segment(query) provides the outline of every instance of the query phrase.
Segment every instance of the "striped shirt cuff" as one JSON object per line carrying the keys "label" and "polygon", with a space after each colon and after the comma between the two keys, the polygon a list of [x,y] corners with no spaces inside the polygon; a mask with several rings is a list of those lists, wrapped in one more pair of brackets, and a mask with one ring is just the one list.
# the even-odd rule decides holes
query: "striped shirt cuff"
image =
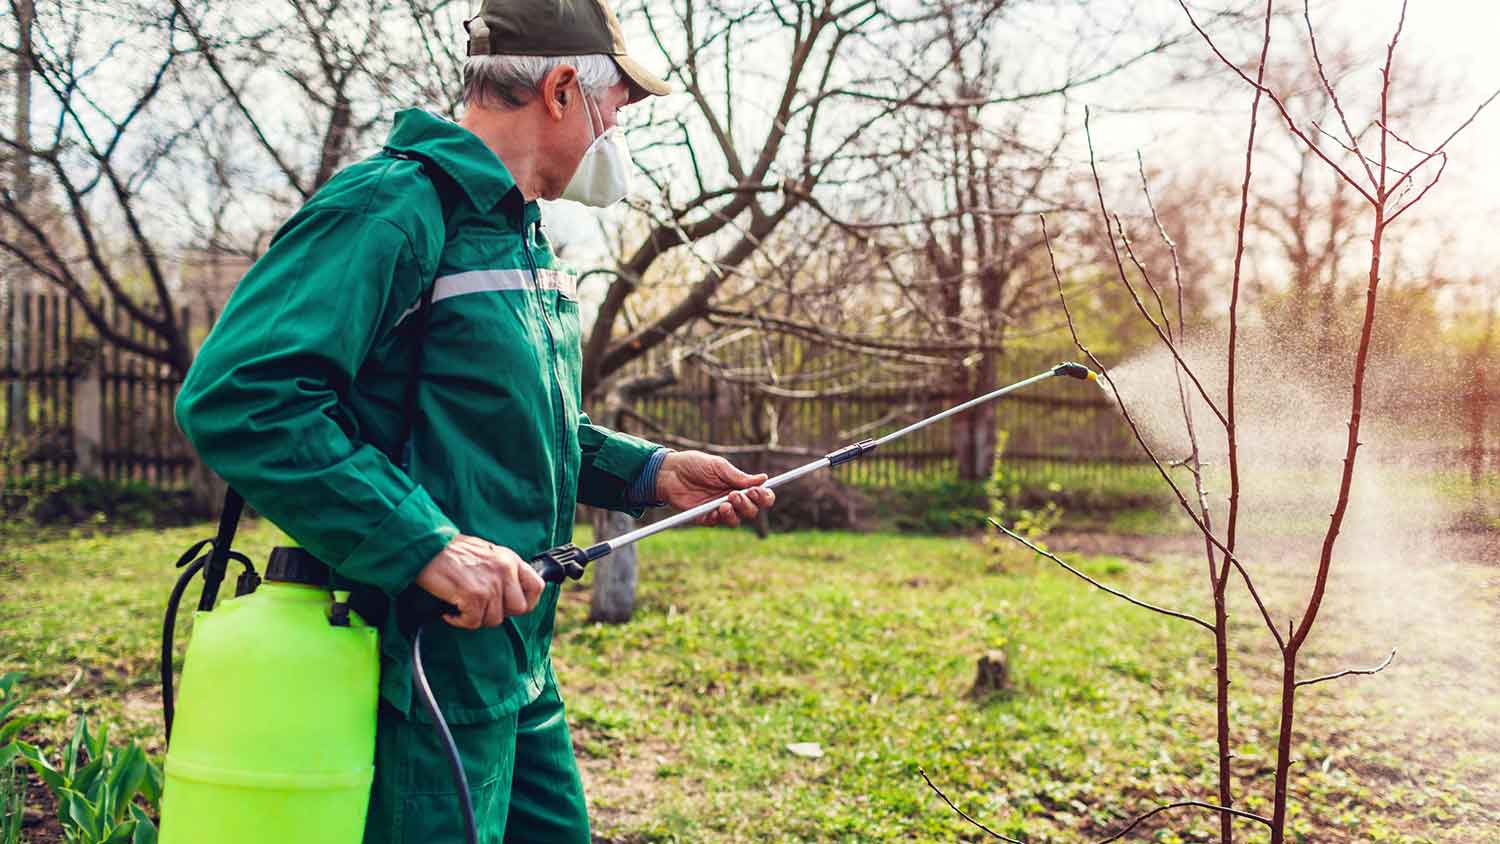
{"label": "striped shirt cuff", "polygon": [[670,449],[660,446],[652,453],[635,481],[630,485],[625,494],[625,502],[628,507],[639,507],[662,506],[666,503],[656,499],[657,476],[661,466]]}

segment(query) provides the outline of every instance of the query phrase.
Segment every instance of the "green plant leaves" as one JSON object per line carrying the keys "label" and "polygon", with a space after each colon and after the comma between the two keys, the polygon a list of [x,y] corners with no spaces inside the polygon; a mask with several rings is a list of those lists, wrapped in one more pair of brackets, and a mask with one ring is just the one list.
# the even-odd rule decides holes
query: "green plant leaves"
{"label": "green plant leaves", "polygon": [[0,722],[5,721],[20,702],[19,696],[12,694],[12,687],[23,675],[19,672],[9,672],[0,676],[0,702]]}
{"label": "green plant leaves", "polygon": [[146,778],[149,763],[140,747],[133,743],[115,754],[115,760],[106,782],[106,792],[113,807],[118,807],[116,811],[122,815],[135,794],[141,791],[141,787]]}
{"label": "green plant leaves", "polygon": [[157,829],[145,811],[139,805],[134,804],[130,805],[130,812],[134,826],[130,840],[130,844],[156,844],[157,838]]}
{"label": "green plant leaves", "polygon": [[23,728],[37,720],[39,716],[33,715],[12,717],[12,714],[21,702],[21,695],[13,690],[15,685],[24,675],[20,672],[9,672],[0,676],[0,753],[9,748],[14,751],[11,743]]}
{"label": "green plant leaves", "polygon": [[102,840],[103,821],[96,807],[80,793],[71,789],[65,788],[57,795],[59,803],[59,818],[63,825],[65,834],[70,842],[97,842]]}
{"label": "green plant leaves", "polygon": [[147,758],[140,746],[133,742],[119,749],[109,748],[107,725],[101,725],[96,733],[90,733],[86,718],[80,717],[58,765],[54,765],[39,748],[26,742],[14,742],[15,753],[28,762],[56,798],[65,837],[69,844],[155,844],[156,830],[149,815],[134,799],[139,795],[154,807],[160,800],[163,779],[161,770]]}
{"label": "green plant leaves", "polygon": [[36,715],[28,715],[11,719],[0,724],[0,747],[9,746],[19,732],[30,724],[39,720],[40,716]]}
{"label": "green plant leaves", "polygon": [[145,777],[141,783],[140,792],[148,804],[154,807],[160,804],[164,789],[164,772],[161,767],[148,761]]}
{"label": "green plant leaves", "polygon": [[14,764],[19,753],[19,749],[14,743],[0,746],[0,844],[19,844],[25,806],[26,788],[24,769]]}
{"label": "green plant leaves", "polygon": [[37,747],[26,742],[17,742],[17,746],[22,757],[26,760],[48,788],[55,795],[67,786],[70,781],[62,772],[53,767]]}

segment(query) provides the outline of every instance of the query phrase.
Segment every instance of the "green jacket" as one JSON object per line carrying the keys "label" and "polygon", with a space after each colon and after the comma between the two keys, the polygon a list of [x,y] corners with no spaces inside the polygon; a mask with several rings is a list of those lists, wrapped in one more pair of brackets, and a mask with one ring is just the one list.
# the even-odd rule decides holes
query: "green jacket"
{"label": "green jacket", "polygon": [[[395,620],[434,605],[412,582],[427,563],[460,531],[509,547],[524,558],[571,539],[575,502],[624,510],[627,485],[640,473],[656,445],[591,424],[581,409],[579,316],[573,275],[559,268],[540,226],[538,205],[525,201],[502,162],[472,132],[423,110],[399,112],[384,151],[341,171],[293,216],[238,285],[190,370],[176,403],[178,422],[204,461],[252,505],[346,580],[363,586],[356,600],[382,629],[382,696],[399,710],[421,718],[409,681],[409,641]],[[424,638],[424,664],[446,718],[455,723],[479,723],[513,711],[536,698],[547,678],[557,587],[551,585],[533,612],[473,633],[436,623]],[[416,310],[424,284],[436,277],[412,436],[402,448],[407,375],[414,361]],[[423,159],[442,173],[423,173]]]}

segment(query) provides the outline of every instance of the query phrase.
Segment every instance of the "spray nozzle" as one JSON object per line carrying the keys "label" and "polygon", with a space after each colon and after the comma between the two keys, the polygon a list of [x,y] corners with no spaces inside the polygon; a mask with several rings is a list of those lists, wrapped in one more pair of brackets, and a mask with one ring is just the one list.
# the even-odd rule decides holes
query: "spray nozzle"
{"label": "spray nozzle", "polygon": [[1083,365],[1075,362],[1062,362],[1053,368],[1052,374],[1056,376],[1066,376],[1081,380],[1097,381],[1098,375]]}

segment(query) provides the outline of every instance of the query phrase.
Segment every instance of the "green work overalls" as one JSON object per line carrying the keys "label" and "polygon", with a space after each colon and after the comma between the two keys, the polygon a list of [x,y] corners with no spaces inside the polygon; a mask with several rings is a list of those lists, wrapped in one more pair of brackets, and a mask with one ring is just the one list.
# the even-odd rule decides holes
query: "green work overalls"
{"label": "green work overalls", "polygon": [[[196,359],[177,401],[178,420],[204,461],[260,511],[357,589],[354,603],[381,628],[382,677],[376,772],[365,842],[446,842],[461,828],[450,775],[411,687],[408,619],[433,607],[431,597],[411,583],[426,564],[460,531],[509,547],[524,558],[571,539],[575,502],[624,510],[626,491],[657,446],[592,424],[580,408],[580,330],[574,276],[556,266],[535,202],[526,202],[505,167],[475,134],[440,117],[415,109],[398,113],[385,150],[338,173],[288,221],[240,283]],[[434,694],[462,747],[483,841],[589,841],[586,811],[548,656],[559,587],[549,584],[535,610],[497,627],[472,632],[434,623],[423,637],[424,663]],[[416,347],[422,289],[435,279],[414,413],[403,413]]]}

